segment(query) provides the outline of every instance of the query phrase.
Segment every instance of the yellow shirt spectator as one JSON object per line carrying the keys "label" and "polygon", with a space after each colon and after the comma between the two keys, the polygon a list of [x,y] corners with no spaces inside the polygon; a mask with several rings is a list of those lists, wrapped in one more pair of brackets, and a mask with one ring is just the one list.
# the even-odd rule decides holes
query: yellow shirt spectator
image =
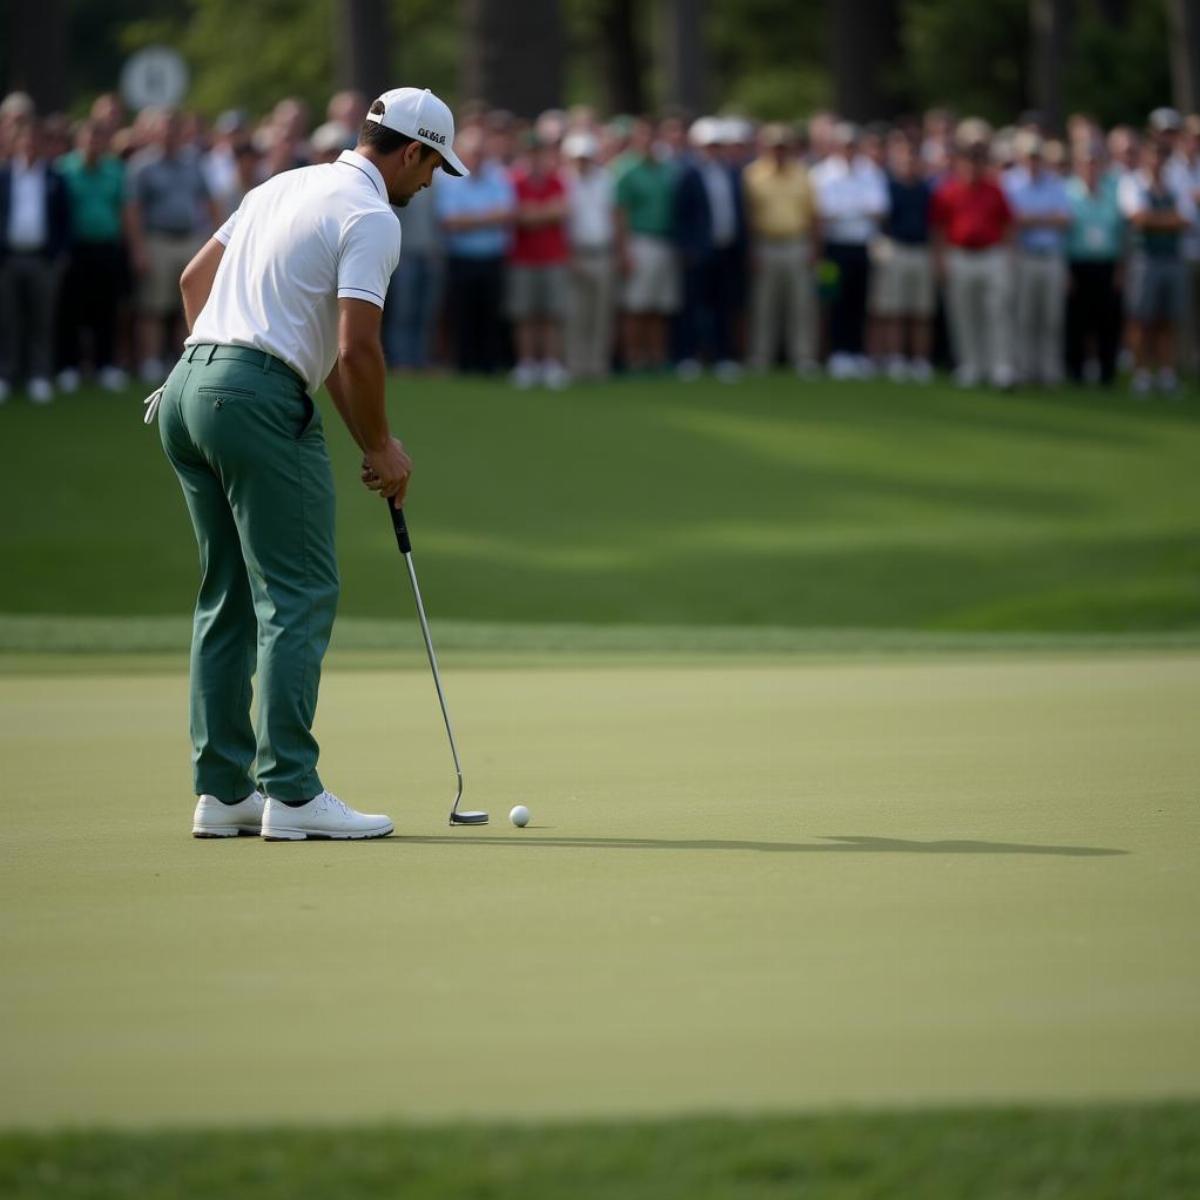
{"label": "yellow shirt spectator", "polygon": [[756,237],[772,239],[791,239],[808,236],[812,231],[816,214],[814,195],[807,171],[803,165],[793,160],[780,164],[775,155],[768,152],[745,168],[743,182],[750,230]]}

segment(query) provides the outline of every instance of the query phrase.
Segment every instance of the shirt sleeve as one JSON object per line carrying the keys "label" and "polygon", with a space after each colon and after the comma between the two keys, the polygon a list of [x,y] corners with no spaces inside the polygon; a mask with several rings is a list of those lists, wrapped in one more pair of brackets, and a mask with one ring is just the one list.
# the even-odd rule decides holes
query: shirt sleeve
{"label": "shirt sleeve", "polygon": [[392,213],[375,210],[354,216],[343,227],[339,254],[337,298],[364,300],[383,308],[389,281],[399,261],[402,234],[399,221]]}
{"label": "shirt sleeve", "polygon": [[240,205],[224,222],[216,231],[212,236],[224,246],[228,246],[233,234],[240,212]]}

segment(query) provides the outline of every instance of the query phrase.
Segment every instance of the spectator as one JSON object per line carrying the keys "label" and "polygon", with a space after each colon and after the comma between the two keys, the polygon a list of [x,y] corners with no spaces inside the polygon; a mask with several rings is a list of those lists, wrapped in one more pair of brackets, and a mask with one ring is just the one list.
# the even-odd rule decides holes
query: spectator
{"label": "spectator", "polygon": [[1024,174],[1011,188],[1008,198],[1015,214],[1017,231],[1016,285],[1017,367],[1021,380],[1056,387],[1062,380],[1063,333],[1066,293],[1065,238],[1071,219],[1071,203],[1063,179],[1045,165],[1042,139],[1035,133],[1022,134]]}
{"label": "spectator", "polygon": [[44,155],[41,132],[35,118],[22,117],[15,120],[11,159],[0,167],[0,401],[6,399],[21,373],[22,348],[27,352],[27,394],[32,402],[43,405],[53,399],[55,312],[59,281],[70,235],[70,209],[65,183]]}
{"label": "spectator", "polygon": [[219,221],[224,221],[236,210],[247,189],[242,187],[237,159],[237,148],[248,143],[247,116],[241,110],[228,110],[219,116],[213,128],[215,137],[212,146],[202,159],[202,167],[209,192],[217,207]]}
{"label": "spectator", "polygon": [[[509,257],[507,311],[514,325],[517,359],[512,378],[517,387],[526,388],[541,383],[553,388],[563,388],[570,379],[563,363],[563,328],[566,315],[568,261],[566,185],[556,166],[553,144],[534,135],[524,164],[513,169],[511,176],[516,202],[515,228]],[[562,114],[553,113],[553,121],[542,122],[547,127],[556,127]]]}
{"label": "spectator", "polygon": [[1170,156],[1166,169],[1168,183],[1173,189],[1187,197],[1193,213],[1193,219],[1182,239],[1181,252],[1187,277],[1185,291],[1186,307],[1181,329],[1180,359],[1191,373],[1200,373],[1200,216],[1200,117],[1192,114],[1167,137],[1166,144]]}
{"label": "spectator", "polygon": [[707,359],[722,381],[734,381],[740,374],[734,347],[734,329],[745,251],[745,222],[741,184],[738,174],[727,165],[721,152],[721,125],[715,118],[701,118],[694,123],[689,134],[696,154],[678,173],[674,198],[674,231],[682,268],[683,304],[679,315],[678,372],[681,378],[695,378],[701,372],[701,359]]}
{"label": "spectator", "polygon": [[131,259],[138,282],[137,304],[141,339],[141,379],[156,384],[165,377],[164,354],[170,329],[182,316],[179,282],[182,271],[203,243],[219,218],[196,154],[182,143],[179,117],[174,111],[164,110],[155,114],[150,124],[151,145],[131,161],[127,175],[125,226]]}
{"label": "spectator", "polygon": [[1080,383],[1096,378],[1107,387],[1114,382],[1121,323],[1121,267],[1125,238],[1124,221],[1117,203],[1117,183],[1103,174],[1099,153],[1092,142],[1090,151],[1079,151],[1075,174],[1066,184],[1071,210],[1071,223],[1067,231],[1066,246],[1069,274],[1066,341],[1066,367],[1071,380]]}
{"label": "spectator", "polygon": [[613,322],[615,307],[617,232],[615,209],[615,186],[612,174],[598,163],[599,142],[592,132],[582,131],[567,135],[562,150],[570,165],[567,177],[567,226],[571,257],[567,318],[567,367],[575,379],[603,379],[609,374],[613,347]]}
{"label": "spectator", "polygon": [[454,359],[460,371],[490,374],[499,367],[505,260],[516,203],[511,182],[501,165],[483,160],[483,131],[470,127],[460,137],[456,152],[471,172],[470,176],[441,178],[434,192],[437,218],[445,236],[447,256],[447,304]]}
{"label": "spectator", "polygon": [[674,170],[653,152],[653,129],[649,122],[641,119],[631,127],[629,150],[620,165],[616,188],[616,196],[624,253],[622,267],[625,278],[622,298],[624,363],[632,371],[658,370],[667,364],[667,319],[679,309],[678,269],[673,243],[673,212]]}
{"label": "spectator", "polygon": [[342,152],[348,149],[353,149],[357,139],[347,127],[336,121],[328,121],[314,131],[309,143],[312,157],[312,162],[316,164],[328,164],[336,161]]}
{"label": "spectator", "polygon": [[961,386],[976,386],[986,381],[1005,390],[1013,385],[1014,375],[1011,358],[1009,310],[1010,290],[1007,245],[1013,225],[1013,214],[1004,193],[988,172],[988,149],[985,129],[964,121],[955,172],[934,191],[932,213],[938,271],[946,279],[948,313],[957,367],[956,378]]}
{"label": "spectator", "polygon": [[799,376],[808,377],[816,373],[816,302],[812,264],[819,258],[819,235],[815,197],[807,168],[796,156],[792,135],[785,125],[765,125],[760,134],[761,153],[742,174],[748,227],[752,241],[752,292],[750,322],[750,366],[757,371],[768,370],[776,360],[781,332],[788,363]]}
{"label": "spectator", "polygon": [[926,383],[932,378],[931,351],[936,296],[930,239],[931,184],[921,175],[919,158],[910,139],[901,134],[891,139],[888,148],[888,209],[874,253],[872,289],[872,312],[878,324],[879,348],[885,359],[888,375],[895,381],[913,380]]}
{"label": "spectator", "polygon": [[1161,142],[1151,141],[1145,149],[1145,167],[1121,181],[1119,196],[1120,207],[1134,230],[1137,253],[1134,263],[1133,305],[1135,370],[1132,384],[1135,394],[1147,395],[1156,384],[1162,392],[1174,392],[1178,384],[1175,368],[1175,335],[1186,310],[1184,263],[1181,256],[1181,242],[1195,215],[1189,196],[1172,188],[1167,181],[1168,150]]}
{"label": "spectator", "polygon": [[353,89],[336,92],[327,105],[326,114],[326,122],[334,122],[351,131],[360,130],[367,116],[369,103],[368,98],[360,91]]}
{"label": "spectator", "polygon": [[74,391],[79,385],[82,360],[82,335],[90,340],[90,358],[100,385],[107,390],[121,390],[127,382],[125,372],[116,366],[117,311],[125,285],[127,267],[122,240],[122,213],[125,167],[108,149],[107,131],[98,121],[88,120],[81,123],[76,136],[76,149],[57,163],[69,196],[72,245],[62,291],[61,353],[62,361],[58,382],[62,391]]}
{"label": "spectator", "polygon": [[865,346],[870,270],[868,247],[887,211],[887,190],[881,171],[858,153],[858,130],[852,125],[843,122],[834,129],[832,153],[811,171],[823,231],[825,256],[836,268],[837,280],[830,311],[830,345],[829,372],[834,379],[868,378],[873,370]]}
{"label": "spectator", "polygon": [[[416,193],[398,213],[402,228],[402,254],[388,287],[382,327],[383,344],[388,366],[395,371],[422,371],[430,367],[432,342],[438,313],[444,290],[444,268],[439,232],[434,187]],[[434,186],[439,187],[444,177],[438,176]]]}

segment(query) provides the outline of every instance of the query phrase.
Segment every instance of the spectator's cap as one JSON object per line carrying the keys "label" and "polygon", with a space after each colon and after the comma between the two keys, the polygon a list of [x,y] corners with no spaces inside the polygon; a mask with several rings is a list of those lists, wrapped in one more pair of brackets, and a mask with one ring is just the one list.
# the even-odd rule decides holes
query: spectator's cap
{"label": "spectator's cap", "polygon": [[754,141],[754,124],[742,116],[729,116],[718,119],[719,139],[722,144],[731,145],[744,145]]}
{"label": "spectator's cap", "polygon": [[1176,109],[1166,106],[1157,108],[1150,113],[1148,122],[1151,129],[1156,133],[1173,132],[1182,129],[1182,119],[1180,113]]}
{"label": "spectator's cap", "polygon": [[599,143],[597,139],[590,131],[577,131],[570,134],[564,139],[562,144],[563,154],[570,159],[597,159],[599,150]]}
{"label": "spectator's cap", "polygon": [[216,134],[220,136],[227,136],[245,129],[248,123],[248,116],[244,110],[236,109],[230,109],[221,113],[216,120],[213,127]]}
{"label": "spectator's cap", "polygon": [[35,103],[30,95],[21,91],[15,91],[8,94],[0,103],[0,117],[23,119],[32,118],[35,114]]}
{"label": "spectator's cap", "polygon": [[979,118],[967,118],[959,123],[955,131],[955,142],[958,149],[967,152],[986,151],[993,132],[987,122]]}
{"label": "spectator's cap", "polygon": [[383,112],[369,112],[365,120],[377,122],[387,128],[430,146],[441,155],[447,172],[457,176],[468,176],[470,172],[454,152],[455,129],[453,116],[448,106],[428,89],[407,87],[390,90],[381,95],[377,102],[383,105]]}
{"label": "spectator's cap", "polygon": [[792,132],[786,124],[779,122],[774,122],[763,125],[759,135],[761,143],[764,147],[771,148],[789,145],[794,140]]}
{"label": "spectator's cap", "polygon": [[355,141],[354,137],[345,125],[339,121],[327,121],[318,127],[313,133],[310,139],[311,148],[318,153],[340,152],[346,149],[353,148]]}
{"label": "spectator's cap", "polygon": [[694,145],[706,147],[720,144],[723,140],[721,123],[716,117],[699,117],[689,128],[689,139]]}

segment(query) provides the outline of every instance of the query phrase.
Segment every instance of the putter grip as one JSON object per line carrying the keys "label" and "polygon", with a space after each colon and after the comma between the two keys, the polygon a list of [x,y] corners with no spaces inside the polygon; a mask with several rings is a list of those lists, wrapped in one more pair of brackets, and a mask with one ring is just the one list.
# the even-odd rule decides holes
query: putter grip
{"label": "putter grip", "polygon": [[412,549],[407,526],[403,510],[394,506],[390,498],[384,497],[390,514],[398,546],[401,553],[406,555],[410,553]]}

